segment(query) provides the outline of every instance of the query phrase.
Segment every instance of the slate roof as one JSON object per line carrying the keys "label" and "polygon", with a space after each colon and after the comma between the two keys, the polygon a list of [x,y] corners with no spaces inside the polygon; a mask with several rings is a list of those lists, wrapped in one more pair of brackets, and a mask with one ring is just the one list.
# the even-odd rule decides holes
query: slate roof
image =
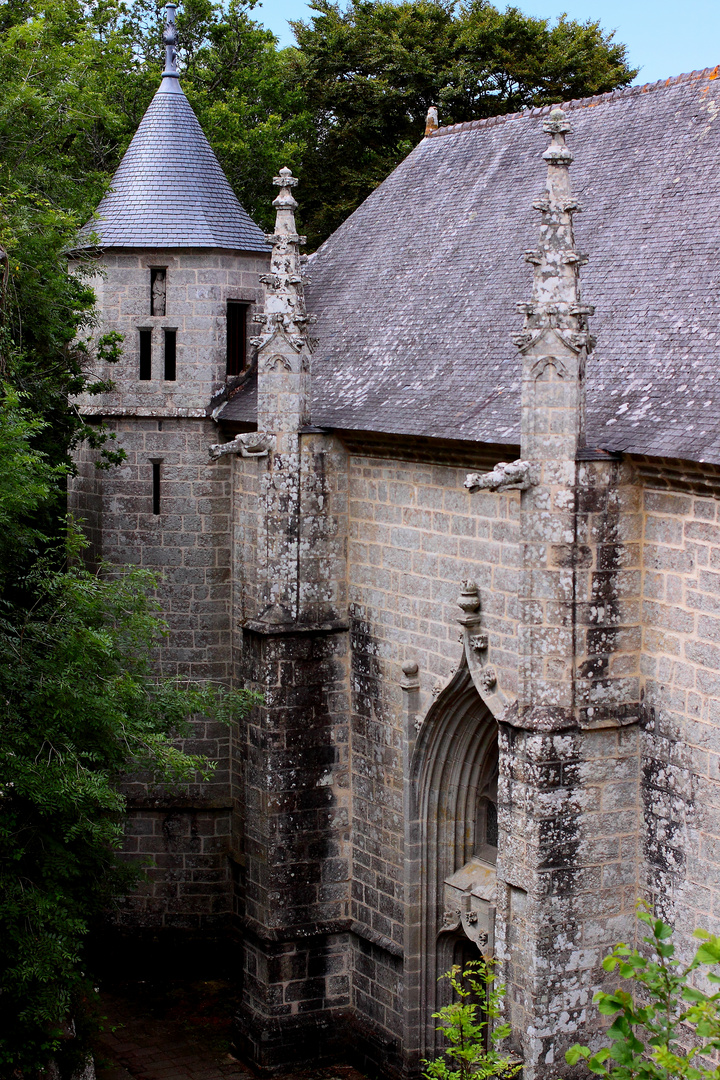
{"label": "slate roof", "polygon": [[[543,118],[549,110],[537,110],[438,130],[423,141],[308,262],[307,310],[316,314],[312,422],[326,427],[519,444],[520,356],[509,338],[523,323],[514,306],[530,297],[532,274],[521,253],[536,246],[539,214],[530,208],[545,182]],[[570,175],[584,212],[575,217],[577,247],[591,256],[581,275],[584,300],[597,306],[591,326],[599,341],[588,367],[588,444],[594,447],[720,463],[720,81],[717,68],[565,105],[574,131],[567,139],[576,157]],[[252,404],[239,394],[222,411],[227,419],[252,420]]]}
{"label": "slate roof", "polygon": [[264,234],[244,210],[231,188],[176,78],[164,78],[114,176],[110,190],[98,207],[99,218],[88,222],[80,232],[78,248],[89,247],[91,234],[98,234],[102,248],[177,248],[225,248],[248,251],[269,251]]}

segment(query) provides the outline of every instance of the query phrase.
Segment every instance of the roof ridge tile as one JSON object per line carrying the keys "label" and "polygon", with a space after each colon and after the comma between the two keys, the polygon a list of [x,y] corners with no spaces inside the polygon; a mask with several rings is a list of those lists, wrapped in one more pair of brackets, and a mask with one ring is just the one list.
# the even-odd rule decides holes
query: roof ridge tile
{"label": "roof ridge tile", "polygon": [[720,76],[720,63],[714,67],[708,67],[644,84],[618,88],[602,94],[539,106],[533,106],[515,112],[496,115],[437,128],[425,137],[431,139],[461,132],[493,127],[515,119],[548,115],[551,110],[559,106],[565,109],[575,109],[592,107],[601,103],[628,98],[653,91],[661,90],[681,84],[706,78],[712,81]]}

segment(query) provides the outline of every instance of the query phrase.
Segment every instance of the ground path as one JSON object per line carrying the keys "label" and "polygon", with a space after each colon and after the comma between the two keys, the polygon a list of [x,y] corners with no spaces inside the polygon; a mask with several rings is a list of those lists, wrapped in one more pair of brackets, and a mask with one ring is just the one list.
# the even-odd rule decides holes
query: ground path
{"label": "ground path", "polygon": [[[232,1056],[229,1044],[230,1023],[233,1001],[226,984],[215,981],[184,984],[162,984],[138,983],[121,985],[105,991],[102,996],[102,1030],[95,1039],[95,1054],[98,1080],[256,1080],[256,1074]],[[288,1076],[284,1080],[366,1080],[359,1072],[348,1066],[302,1071]]]}

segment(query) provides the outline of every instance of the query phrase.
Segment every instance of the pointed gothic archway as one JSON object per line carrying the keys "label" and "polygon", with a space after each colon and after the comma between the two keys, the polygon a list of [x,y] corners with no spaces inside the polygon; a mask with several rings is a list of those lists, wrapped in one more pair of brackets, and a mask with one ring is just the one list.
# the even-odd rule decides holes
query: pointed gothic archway
{"label": "pointed gothic archway", "polygon": [[465,662],[428,712],[417,738],[410,771],[410,817],[407,834],[406,882],[408,889],[406,960],[406,1009],[405,1036],[411,1070],[432,1053],[437,1041],[433,1013],[444,1002],[438,978],[455,963],[492,949],[495,876],[494,864],[497,852],[497,784],[498,750],[497,722],[475,687]]}

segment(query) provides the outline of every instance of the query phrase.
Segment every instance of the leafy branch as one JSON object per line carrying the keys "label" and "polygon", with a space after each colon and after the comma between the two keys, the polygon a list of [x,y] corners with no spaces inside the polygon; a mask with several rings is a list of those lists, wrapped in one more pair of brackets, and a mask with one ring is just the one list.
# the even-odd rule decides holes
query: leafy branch
{"label": "leafy branch", "polygon": [[704,980],[709,988],[720,983],[720,976],[713,970],[720,962],[720,938],[700,929],[693,935],[702,941],[690,962],[685,964],[676,958],[672,927],[652,914],[646,904],[638,905],[638,918],[650,931],[642,940],[648,948],[649,955],[620,942],[603,961],[604,970],[617,973],[630,984],[630,991],[619,988],[609,993],[600,990],[595,997],[600,1013],[614,1019],[606,1034],[611,1044],[595,1052],[585,1045],[575,1044],[565,1054],[567,1062],[573,1066],[583,1059],[592,1073],[613,1080],[668,1080],[675,1077],[690,1080],[720,1080],[720,1065],[711,1059],[720,1049],[720,992],[707,993],[697,985]]}

